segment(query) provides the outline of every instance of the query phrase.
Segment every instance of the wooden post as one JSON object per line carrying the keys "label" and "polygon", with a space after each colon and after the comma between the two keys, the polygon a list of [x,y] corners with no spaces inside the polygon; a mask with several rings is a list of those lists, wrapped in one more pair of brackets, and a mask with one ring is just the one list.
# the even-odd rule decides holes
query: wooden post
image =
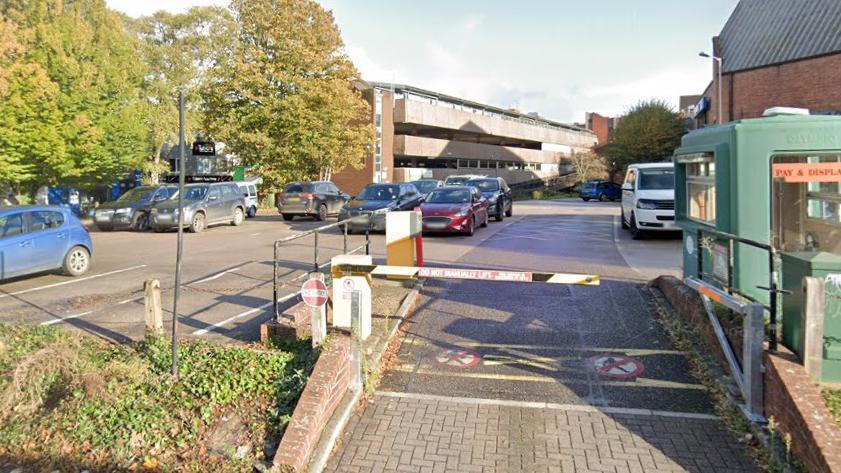
{"label": "wooden post", "polygon": [[804,277],[803,282],[804,299],[801,316],[801,333],[802,361],[807,372],[814,382],[820,382],[822,375],[823,344],[824,332],[825,282],[822,278]]}
{"label": "wooden post", "polygon": [[145,301],[145,322],[147,334],[158,336],[163,335],[162,305],[161,301],[160,284],[159,280],[155,279],[151,279],[144,282]]}
{"label": "wooden post", "polygon": [[[318,307],[311,307],[311,325],[312,343],[313,347],[319,346],[326,339],[327,332],[326,307],[327,303]],[[320,272],[314,272],[310,274],[309,278],[324,281],[324,275]]]}

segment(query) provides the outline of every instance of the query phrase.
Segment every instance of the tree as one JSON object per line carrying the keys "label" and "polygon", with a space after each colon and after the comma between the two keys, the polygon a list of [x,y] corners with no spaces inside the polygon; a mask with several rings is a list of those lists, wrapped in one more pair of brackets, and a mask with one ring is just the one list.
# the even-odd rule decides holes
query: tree
{"label": "tree", "polygon": [[205,92],[207,129],[224,142],[247,164],[260,166],[264,180],[274,188],[291,180],[323,178],[348,166],[360,167],[368,146],[373,142],[373,127],[370,122],[370,108],[354,85],[358,82],[358,72],[343,51],[343,43],[331,14],[312,0],[234,0],[232,6],[239,28],[238,41],[231,56],[216,66],[214,76]]}
{"label": "tree", "polygon": [[158,183],[160,173],[166,171],[166,163],[161,163],[160,158],[165,143],[178,141],[178,90],[185,90],[186,106],[185,120],[187,136],[193,135],[203,121],[201,115],[203,110],[199,92],[206,82],[209,70],[217,65],[220,59],[231,55],[231,48],[236,38],[236,24],[228,10],[218,7],[195,7],[182,14],[172,14],[162,11],[132,22],[128,25],[141,41],[140,54],[146,67],[142,94],[148,156],[142,166],[150,183]]}
{"label": "tree", "polygon": [[570,160],[572,164],[578,182],[583,182],[594,179],[604,178],[607,174],[607,166],[602,157],[591,151],[577,153],[573,151],[570,156]]}
{"label": "tree", "polygon": [[673,152],[680,144],[681,137],[686,131],[685,126],[678,116],[666,102],[658,100],[642,101],[631,108],[616,127],[608,140],[607,151],[608,158],[615,163],[615,168],[620,169],[632,163],[657,161],[670,158]]}

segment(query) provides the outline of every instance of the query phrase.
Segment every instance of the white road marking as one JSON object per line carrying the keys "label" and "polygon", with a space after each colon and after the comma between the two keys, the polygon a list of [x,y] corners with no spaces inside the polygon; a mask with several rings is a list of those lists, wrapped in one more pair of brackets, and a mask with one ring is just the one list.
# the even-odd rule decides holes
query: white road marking
{"label": "white road marking", "polygon": [[81,278],[78,278],[70,280],[38,287],[7,293],[0,294],[0,298],[15,296],[28,293],[51,288],[84,281],[110,275],[121,273],[146,267],[146,264],[136,266],[108,272]]}
{"label": "white road marking", "polygon": [[597,407],[589,405],[565,404],[509,400],[502,400],[482,398],[469,398],[412,393],[390,392],[376,392],[375,396],[382,397],[398,398],[467,404],[491,405],[499,406],[557,410],[611,414],[619,414],[645,416],[652,416],[709,420],[719,420],[718,416],[702,413],[667,411],[633,408],[605,407]]}
{"label": "white road marking", "polygon": [[257,236],[261,234],[261,232],[255,232],[257,233],[253,233],[249,236]]}
{"label": "white road marking", "polygon": [[[273,305],[271,301],[254,308],[250,309],[246,311],[219,322],[211,325],[206,328],[197,330],[191,333],[195,336],[201,336],[224,326],[235,320],[252,315]],[[297,292],[278,299],[278,303],[281,303],[298,296],[299,292]]]}
{"label": "white road marking", "polygon": [[92,313],[95,311],[88,311],[68,316],[43,322],[39,325],[45,326],[43,325],[51,325],[63,322],[67,320],[78,318]]}
{"label": "white road marking", "polygon": [[211,276],[193,282],[185,285],[191,285],[204,283],[213,280],[220,278],[226,274],[234,272],[242,269],[242,265],[234,268],[223,271]]}

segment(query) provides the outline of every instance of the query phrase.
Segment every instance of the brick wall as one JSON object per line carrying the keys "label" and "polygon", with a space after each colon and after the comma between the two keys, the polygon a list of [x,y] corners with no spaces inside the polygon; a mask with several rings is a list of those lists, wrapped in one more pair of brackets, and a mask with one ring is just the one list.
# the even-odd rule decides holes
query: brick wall
{"label": "brick wall", "polygon": [[327,344],[316,363],[284,434],[273,462],[280,470],[304,471],[319,440],[322,430],[325,426],[347,391],[351,380],[352,371],[350,356],[352,340],[350,335],[342,332],[333,332],[330,336]]}
{"label": "brick wall", "polygon": [[766,353],[765,398],[766,417],[773,417],[778,424],[781,431],[792,436],[792,452],[804,465],[809,472],[816,473],[841,472],[841,429],[833,420],[822,398],[819,390],[813,383],[795,355],[781,346],[776,354]]}
{"label": "brick wall", "polygon": [[[724,121],[738,120],[744,118],[760,117],[765,109],[775,106],[783,106],[807,108],[814,113],[841,110],[841,53],[827,56],[802,60],[785,64],[726,74],[722,78],[722,94]],[[717,117],[717,91],[715,83],[712,89],[713,103],[708,117]],[[730,108],[731,96],[733,106]]]}

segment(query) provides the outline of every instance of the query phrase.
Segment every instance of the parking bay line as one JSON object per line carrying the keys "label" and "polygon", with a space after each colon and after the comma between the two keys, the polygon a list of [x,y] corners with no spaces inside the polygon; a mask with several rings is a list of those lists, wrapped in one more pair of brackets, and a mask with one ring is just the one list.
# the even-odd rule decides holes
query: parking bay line
{"label": "parking bay line", "polygon": [[719,420],[718,416],[712,414],[688,412],[667,411],[636,408],[606,407],[599,407],[588,405],[551,403],[541,402],[459,397],[412,393],[380,391],[374,394],[377,397],[398,398],[477,405],[486,405],[525,408],[597,413],[663,417],[697,419],[702,420]]}
{"label": "parking bay line", "polygon": [[225,275],[242,269],[242,265],[237,267],[222,271],[214,275],[192,282],[184,285],[186,286],[208,282],[219,278]]}
{"label": "parking bay line", "polygon": [[38,325],[44,326],[56,324],[72,319],[78,318],[95,312],[91,310],[92,311],[88,311],[68,316],[64,317],[43,322]]}
{"label": "parking bay line", "polygon": [[[391,369],[392,371],[418,375],[425,375],[501,381],[513,381],[568,384],[591,384],[591,381],[584,379],[560,379],[546,376],[524,375],[512,375],[492,373],[480,373],[462,372],[420,369],[415,370],[410,367],[399,366]],[[643,388],[684,389],[697,390],[707,390],[705,386],[701,384],[686,383],[638,377],[633,381],[620,381],[599,379],[596,384],[607,386]]]}
{"label": "parking bay line", "polygon": [[90,276],[86,277],[69,280],[43,286],[7,293],[0,294],[0,298],[14,296],[51,288],[73,283],[82,282],[88,280],[129,271],[147,267],[144,263],[143,265],[139,265]]}

